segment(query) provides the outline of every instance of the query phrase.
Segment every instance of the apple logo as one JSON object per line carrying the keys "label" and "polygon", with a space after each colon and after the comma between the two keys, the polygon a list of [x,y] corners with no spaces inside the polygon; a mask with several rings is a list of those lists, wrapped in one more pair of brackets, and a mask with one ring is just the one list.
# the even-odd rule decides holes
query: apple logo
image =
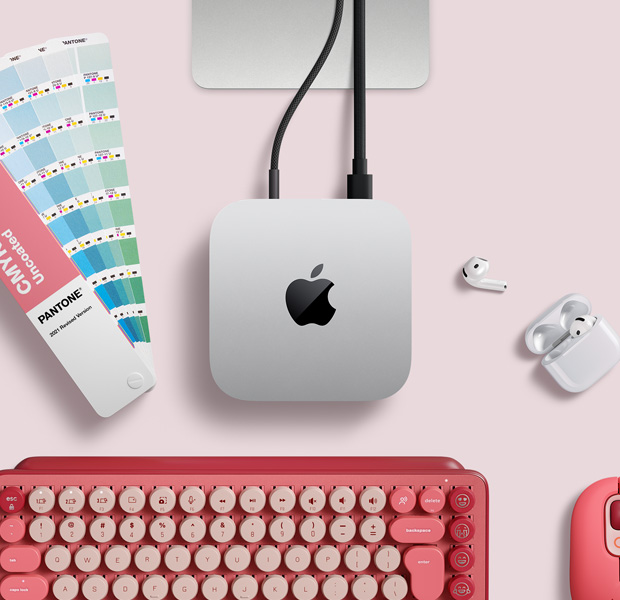
{"label": "apple logo", "polygon": [[330,322],[337,310],[330,305],[328,297],[330,289],[334,286],[333,282],[326,279],[315,280],[323,270],[323,263],[314,268],[311,274],[313,281],[298,279],[292,282],[286,290],[286,305],[291,316],[297,325],[304,326],[312,323],[323,327]]}

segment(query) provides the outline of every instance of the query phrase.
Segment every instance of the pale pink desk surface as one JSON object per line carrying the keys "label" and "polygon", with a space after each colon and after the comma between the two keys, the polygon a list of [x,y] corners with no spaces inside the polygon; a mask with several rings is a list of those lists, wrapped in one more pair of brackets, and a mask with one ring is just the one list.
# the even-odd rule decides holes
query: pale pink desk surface
{"label": "pale pink desk surface", "polygon": [[[240,198],[264,196],[271,139],[290,92],[207,92],[193,84],[190,68],[191,2],[108,1],[105,5],[74,0],[3,2],[0,24],[1,54],[63,35],[103,31],[111,41],[159,381],[152,393],[109,420],[98,419],[51,355],[3,286],[0,291],[0,372],[3,406],[2,467],[11,467],[23,456],[41,454],[447,454],[486,474],[491,486],[491,589],[494,598],[521,600],[525,593],[512,576],[528,583],[526,597],[567,600],[569,514],[576,496],[589,482],[619,473],[620,367],[589,391],[575,397],[561,392],[525,348],[522,335],[530,320],[558,297],[573,291],[588,295],[597,313],[620,329],[620,292],[618,258],[620,111],[619,38],[620,5],[610,0],[585,4],[558,0],[503,3],[492,0],[432,3],[431,77],[425,87],[415,92],[375,92],[368,97],[369,158],[378,197],[396,203],[408,216],[413,233],[414,341],[412,376],[403,390],[392,399],[367,405],[275,405],[241,403],[226,398],[213,384],[207,362],[207,255],[210,224],[221,207]],[[330,197],[343,195],[352,152],[351,95],[339,91],[310,93],[283,143],[282,196]],[[504,296],[464,287],[458,274],[463,263],[474,253],[492,260],[492,276],[510,281]]]}

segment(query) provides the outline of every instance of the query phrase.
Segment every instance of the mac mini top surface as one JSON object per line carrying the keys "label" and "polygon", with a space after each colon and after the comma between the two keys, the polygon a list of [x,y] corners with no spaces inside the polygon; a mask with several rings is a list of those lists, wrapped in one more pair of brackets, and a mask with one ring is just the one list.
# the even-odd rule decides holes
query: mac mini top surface
{"label": "mac mini top surface", "polygon": [[385,398],[397,392],[407,380],[411,363],[411,238],[408,224],[403,214],[391,204],[375,200],[264,200],[242,200],[222,209],[213,223],[210,242],[210,362],[214,380],[225,393],[237,399],[267,401],[365,401]]}

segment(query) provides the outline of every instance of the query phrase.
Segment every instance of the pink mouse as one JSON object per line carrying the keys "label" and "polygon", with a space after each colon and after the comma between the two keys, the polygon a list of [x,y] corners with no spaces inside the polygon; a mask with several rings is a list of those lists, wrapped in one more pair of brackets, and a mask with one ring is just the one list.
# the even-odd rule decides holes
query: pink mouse
{"label": "pink mouse", "polygon": [[588,487],[579,497],[574,507],[571,521],[570,544],[570,585],[572,600],[620,600],[620,482],[618,477],[602,479]]}

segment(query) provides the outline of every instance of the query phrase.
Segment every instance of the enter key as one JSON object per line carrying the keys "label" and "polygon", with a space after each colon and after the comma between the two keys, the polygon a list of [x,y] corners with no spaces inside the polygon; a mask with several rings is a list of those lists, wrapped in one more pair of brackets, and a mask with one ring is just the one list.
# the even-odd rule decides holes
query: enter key
{"label": "enter key", "polygon": [[445,583],[445,559],[442,551],[436,547],[427,546],[410,547],[405,553],[403,560],[405,566],[410,574],[410,588],[413,595],[416,600],[437,600],[443,592]]}

